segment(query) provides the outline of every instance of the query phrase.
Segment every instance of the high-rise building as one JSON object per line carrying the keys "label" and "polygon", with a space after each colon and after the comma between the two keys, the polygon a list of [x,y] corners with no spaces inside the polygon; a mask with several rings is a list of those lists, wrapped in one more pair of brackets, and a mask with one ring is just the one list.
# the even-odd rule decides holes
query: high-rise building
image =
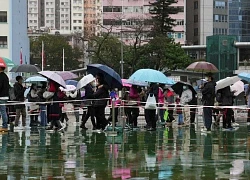
{"label": "high-rise building", "polygon": [[[147,36],[146,37],[146,32],[151,29],[151,27],[147,20],[151,18],[151,16],[149,12],[150,6],[149,2],[154,2],[147,0],[139,0],[135,1],[127,0],[103,0],[103,24],[105,27],[104,32],[112,26],[112,34],[120,38],[120,32],[123,31],[124,41],[128,43],[133,39],[135,39],[133,31],[142,25],[145,27],[141,27],[145,32],[145,36],[142,37],[142,40],[146,40]],[[184,8],[184,0],[180,0],[172,6],[178,6],[181,10],[181,12],[172,16],[172,18],[176,19],[176,25],[173,29],[175,32],[169,33],[169,37],[174,38],[176,42],[181,42],[179,43],[184,44],[185,33],[184,22],[185,17]]]}
{"label": "high-rise building", "polygon": [[102,22],[102,0],[85,0],[84,3],[84,32],[85,36],[100,35]]}
{"label": "high-rise building", "polygon": [[46,29],[59,31],[61,33],[66,34],[70,34],[75,31],[79,32],[79,31],[83,32],[84,22],[84,12],[83,8],[84,2],[83,0],[28,0],[28,26],[30,30],[35,31],[39,30],[38,31]]}
{"label": "high-rise building", "polygon": [[250,2],[249,0],[240,0],[242,1],[236,0],[230,0],[228,1],[229,11],[229,34],[232,35],[236,35],[237,37],[237,41],[242,42],[250,42],[250,16],[249,12]]}
{"label": "high-rise building", "polygon": [[20,63],[20,52],[22,48],[22,53],[23,63],[27,62],[28,64],[29,62],[29,40],[27,34],[27,1],[5,0],[0,0],[0,5],[1,3],[0,10],[0,55],[1,57],[5,57],[10,59],[17,65],[21,64]]}
{"label": "high-rise building", "polygon": [[206,38],[207,36],[216,35],[227,35],[228,33],[228,0],[186,0],[186,44],[189,45],[205,45],[206,43]]}

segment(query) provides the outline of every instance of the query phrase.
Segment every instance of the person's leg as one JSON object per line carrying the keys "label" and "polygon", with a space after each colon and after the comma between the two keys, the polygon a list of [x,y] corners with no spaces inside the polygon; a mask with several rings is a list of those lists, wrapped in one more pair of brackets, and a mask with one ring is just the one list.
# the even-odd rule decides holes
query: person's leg
{"label": "person's leg", "polygon": [[164,117],[165,109],[163,109],[163,105],[160,105],[159,115],[160,117],[161,122],[165,122]]}
{"label": "person's leg", "polygon": [[2,118],[2,128],[8,128],[7,121],[8,123],[8,118],[6,110],[6,106],[5,105],[1,105],[2,104],[5,104],[7,102],[5,101],[0,101],[1,104],[0,104],[0,111]]}
{"label": "person's leg", "polygon": [[179,116],[180,120],[179,120],[181,125],[184,124],[183,115],[184,114],[179,114]]}
{"label": "person's leg", "polygon": [[138,122],[139,110],[140,112],[139,108],[134,108],[132,116],[133,122],[133,126],[136,127],[138,126]]}
{"label": "person's leg", "polygon": [[40,105],[40,118],[41,120],[40,125],[42,126],[46,126],[47,125],[46,120],[46,111],[45,113],[46,109],[46,106],[44,105]]}
{"label": "person's leg", "polygon": [[226,107],[223,111],[223,128],[227,128],[227,120],[228,110]]}
{"label": "person's leg", "polygon": [[95,114],[96,120],[96,129],[101,129],[100,115],[100,108],[98,107],[94,107]]}
{"label": "person's leg", "polygon": [[86,111],[84,117],[83,115],[82,123],[80,127],[84,129],[87,129],[85,125],[89,118],[91,114],[91,112],[89,108],[89,107],[88,105],[87,112]]}
{"label": "person's leg", "polygon": [[100,111],[99,110],[100,116],[101,129],[102,127],[103,131],[108,124],[109,124],[105,116],[105,107],[99,107]]}
{"label": "person's leg", "polygon": [[25,127],[26,125],[26,109],[24,106],[21,110],[22,118],[22,126]]}
{"label": "person's leg", "polygon": [[116,107],[115,110],[115,121],[117,124],[118,120],[118,107]]}
{"label": "person's leg", "polygon": [[79,111],[79,107],[76,107],[75,105],[74,109],[74,113],[76,120],[76,122],[79,122],[79,118],[80,120],[79,116],[80,118]]}
{"label": "person's leg", "polygon": [[90,107],[89,105],[88,110],[90,112],[90,116],[93,128],[94,131],[96,128],[95,112],[94,109],[91,105]]}
{"label": "person's leg", "polygon": [[145,109],[144,111],[146,123],[146,126],[144,127],[149,128],[151,127],[150,116],[149,118],[150,114],[149,111],[151,110]]}
{"label": "person's leg", "polygon": [[174,119],[173,112],[174,112],[173,108],[176,106],[173,105],[169,105],[168,108],[169,118],[169,120],[171,123]]}
{"label": "person's leg", "polygon": [[206,129],[210,131],[211,130],[212,118],[212,108],[206,107],[204,109],[203,107],[204,115],[205,125]]}
{"label": "person's leg", "polygon": [[247,122],[250,123],[250,110],[249,108],[247,118]]}
{"label": "person's leg", "polygon": [[156,129],[156,119],[155,114],[156,116],[156,110],[151,110],[150,114],[151,118],[150,117],[151,121],[151,125],[152,129]]}
{"label": "person's leg", "polygon": [[18,126],[20,117],[21,115],[21,110],[19,107],[17,110],[16,108],[16,113],[15,122],[15,126]]}
{"label": "person's leg", "polygon": [[233,113],[233,110],[230,108],[228,108],[226,121],[227,125],[227,128],[232,128],[231,122]]}
{"label": "person's leg", "polygon": [[197,108],[191,107],[190,112],[190,123],[195,123],[196,109]]}
{"label": "person's leg", "polygon": [[69,119],[66,112],[65,111],[64,117],[67,123],[69,120]]}

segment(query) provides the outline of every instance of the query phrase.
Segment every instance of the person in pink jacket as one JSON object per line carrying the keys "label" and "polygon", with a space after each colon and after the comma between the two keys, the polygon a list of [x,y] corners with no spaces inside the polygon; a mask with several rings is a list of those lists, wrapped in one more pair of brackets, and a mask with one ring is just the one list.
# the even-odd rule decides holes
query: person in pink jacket
{"label": "person in pink jacket", "polygon": [[159,85],[158,96],[159,109],[160,107],[159,112],[160,119],[162,123],[165,122],[164,117],[165,109],[163,108],[165,103],[165,98],[164,89],[163,89],[165,85],[163,84],[161,84]]}

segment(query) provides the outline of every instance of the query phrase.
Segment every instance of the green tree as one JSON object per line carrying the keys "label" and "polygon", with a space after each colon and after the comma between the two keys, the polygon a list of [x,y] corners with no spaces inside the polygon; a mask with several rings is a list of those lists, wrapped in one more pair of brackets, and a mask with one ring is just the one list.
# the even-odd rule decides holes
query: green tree
{"label": "green tree", "polygon": [[180,8],[173,6],[171,6],[175,3],[177,3],[177,0],[158,0],[150,4],[151,6],[150,14],[152,15],[153,28],[152,31],[152,35],[155,36],[160,34],[163,35],[167,35],[168,32],[172,32],[172,26],[173,28],[176,24],[175,23],[175,19],[171,18],[170,14],[178,14],[176,13],[180,12]]}
{"label": "green tree", "polygon": [[191,60],[190,58],[181,47],[180,43],[175,43],[173,39],[167,37],[162,35],[163,36],[158,36],[149,41],[149,43],[143,46],[141,50],[140,62],[137,64],[137,68],[150,68],[160,70],[172,70],[181,69],[185,68],[190,64]]}
{"label": "green tree", "polygon": [[63,67],[62,59],[63,49],[64,47],[65,65],[65,70],[70,70],[78,68],[80,64],[79,59],[81,59],[82,55],[82,53],[77,47],[73,48],[69,44],[67,40],[64,36],[56,35],[42,35],[44,36],[34,37],[36,38],[31,38],[30,42],[31,64],[38,64],[41,68],[42,64],[41,60],[42,52],[42,42],[44,42],[44,51],[45,63],[44,70],[62,71]]}

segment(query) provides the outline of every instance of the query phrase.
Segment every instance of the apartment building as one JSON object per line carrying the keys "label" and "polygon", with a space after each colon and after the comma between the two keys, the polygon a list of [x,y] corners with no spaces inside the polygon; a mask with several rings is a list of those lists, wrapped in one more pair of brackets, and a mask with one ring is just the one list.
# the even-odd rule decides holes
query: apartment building
{"label": "apartment building", "polygon": [[82,0],[72,0],[71,3],[71,29],[72,31],[83,32],[84,28],[84,1]]}
{"label": "apartment building", "polygon": [[27,1],[4,0],[0,0],[0,5],[1,3],[0,10],[0,55],[1,57],[5,57],[10,59],[17,65],[21,64],[20,63],[20,51],[22,47],[22,52],[23,62],[25,62],[29,63],[29,40],[27,34]]}
{"label": "apartment building", "polygon": [[84,3],[84,32],[85,36],[100,35],[101,31],[102,19],[102,0],[85,0]]}

